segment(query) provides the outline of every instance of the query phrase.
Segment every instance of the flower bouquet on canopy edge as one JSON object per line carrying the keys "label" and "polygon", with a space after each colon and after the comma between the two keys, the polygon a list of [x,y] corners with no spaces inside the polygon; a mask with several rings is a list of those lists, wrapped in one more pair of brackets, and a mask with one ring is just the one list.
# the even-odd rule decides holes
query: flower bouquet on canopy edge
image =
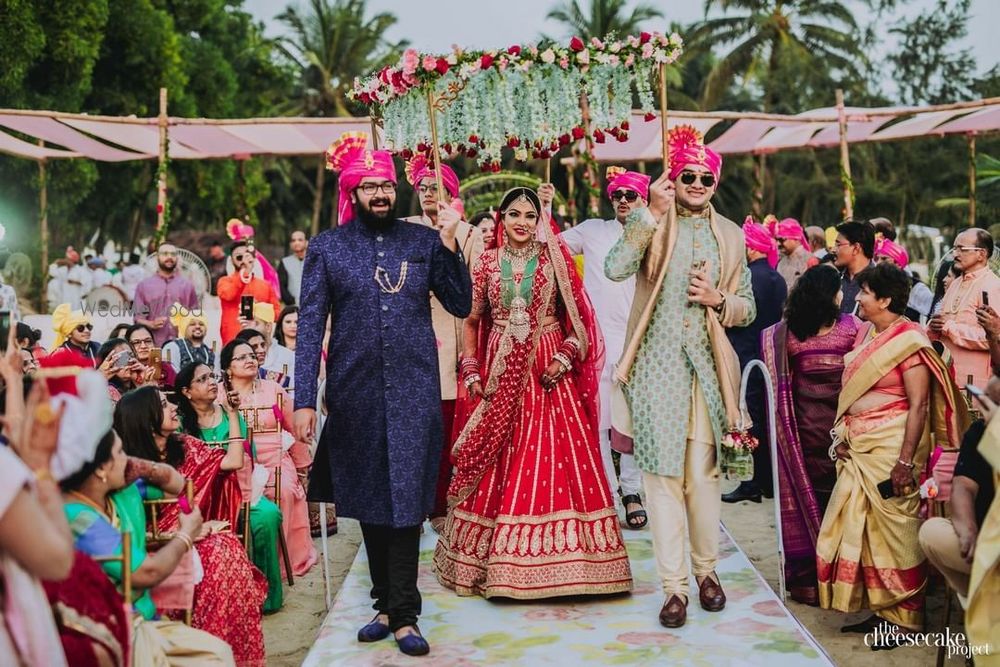
{"label": "flower bouquet on canopy edge", "polygon": [[735,430],[727,433],[723,437],[720,449],[720,470],[726,479],[741,481],[749,481],[753,478],[754,470],[753,453],[759,445],[758,441],[748,430]]}
{"label": "flower bouquet on canopy edge", "polygon": [[585,40],[575,37],[568,44],[514,45],[502,50],[476,51],[454,46],[451,54],[423,54],[413,49],[405,50],[399,62],[355,83],[350,97],[368,106],[373,116],[382,117],[386,146],[406,159],[420,153],[430,156],[432,147],[426,90],[432,87],[435,99],[445,99],[451,104],[438,106],[438,138],[445,157],[465,156],[477,160],[485,170],[499,171],[502,148],[510,148],[518,160],[551,158],[562,146],[584,138],[583,117],[579,102],[581,92],[587,95],[590,107],[590,128],[594,142],[604,143],[609,136],[621,142],[627,141],[634,90],[647,122],[655,119],[653,87],[660,65],[676,62],[684,44],[678,33],[641,32],[638,36]]}

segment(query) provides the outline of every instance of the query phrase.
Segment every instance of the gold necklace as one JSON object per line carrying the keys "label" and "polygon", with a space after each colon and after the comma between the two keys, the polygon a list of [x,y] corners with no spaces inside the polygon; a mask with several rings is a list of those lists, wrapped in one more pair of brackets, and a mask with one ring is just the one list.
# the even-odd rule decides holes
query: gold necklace
{"label": "gold necklace", "polygon": [[380,266],[376,265],[374,278],[383,293],[392,294],[400,292],[406,281],[408,269],[408,261],[403,261],[400,266],[400,271],[399,278],[395,285],[391,284],[391,279],[387,271]]}
{"label": "gold necklace", "polygon": [[95,510],[102,515],[105,516],[114,527],[118,528],[118,517],[113,503],[105,499],[105,507],[103,508],[90,498],[83,494],[76,491],[71,491],[67,494],[77,499],[82,503]]}
{"label": "gold necklace", "polygon": [[971,292],[976,282],[975,279],[968,281],[967,287],[965,284],[964,277],[956,279],[962,281],[956,291],[955,299],[949,304],[949,308],[943,311],[947,314],[956,314],[960,311],[963,302]]}
{"label": "gold necklace", "polygon": [[872,334],[869,339],[871,342],[903,320],[907,319],[904,315],[900,315],[884,329],[880,332],[877,332],[874,326],[874,324],[871,330]]}

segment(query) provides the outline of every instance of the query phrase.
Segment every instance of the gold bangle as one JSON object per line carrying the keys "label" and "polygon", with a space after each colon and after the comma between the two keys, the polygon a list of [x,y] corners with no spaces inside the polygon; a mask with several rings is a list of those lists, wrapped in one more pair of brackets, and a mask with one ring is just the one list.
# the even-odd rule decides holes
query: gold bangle
{"label": "gold bangle", "polygon": [[33,474],[36,481],[40,481],[47,480],[55,483],[56,481],[51,472],[48,468],[41,468],[33,470]]}
{"label": "gold bangle", "polygon": [[176,532],[174,537],[181,540],[181,541],[185,546],[185,551],[188,551],[192,549],[194,545],[193,539],[189,536],[181,532]]}

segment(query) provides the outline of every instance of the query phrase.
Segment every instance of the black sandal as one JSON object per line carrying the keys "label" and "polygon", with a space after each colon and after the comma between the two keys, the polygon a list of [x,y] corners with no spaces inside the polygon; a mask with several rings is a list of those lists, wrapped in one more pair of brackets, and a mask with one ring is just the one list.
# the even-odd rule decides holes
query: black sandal
{"label": "black sandal", "polygon": [[624,495],[621,499],[623,505],[626,509],[626,526],[630,529],[637,530],[644,528],[648,522],[648,518],[645,509],[641,509],[630,512],[627,511],[628,504],[635,504],[642,505],[641,497],[637,494],[630,494]]}

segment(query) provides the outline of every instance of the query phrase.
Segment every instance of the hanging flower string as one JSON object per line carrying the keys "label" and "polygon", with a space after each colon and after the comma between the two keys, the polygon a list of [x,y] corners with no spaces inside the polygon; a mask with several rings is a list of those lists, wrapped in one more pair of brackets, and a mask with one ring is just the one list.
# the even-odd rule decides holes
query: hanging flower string
{"label": "hanging flower string", "polygon": [[593,39],[588,43],[575,36],[568,45],[514,46],[498,51],[468,51],[456,46],[445,55],[423,54],[408,48],[396,65],[386,67],[366,79],[356,80],[350,96],[369,107],[372,114],[383,119],[386,146],[408,159],[418,153],[431,154],[430,128],[425,90],[432,85],[436,97],[447,97],[452,103],[437,114],[440,146],[447,157],[462,155],[477,160],[485,169],[499,171],[502,148],[510,148],[518,160],[551,158],[561,147],[585,138],[579,100],[581,91],[587,95],[591,108],[591,131],[594,142],[602,143],[610,139],[627,141],[634,92],[647,121],[655,119],[653,87],[659,65],[675,63],[684,46],[678,33],[644,32],[624,38]]}

